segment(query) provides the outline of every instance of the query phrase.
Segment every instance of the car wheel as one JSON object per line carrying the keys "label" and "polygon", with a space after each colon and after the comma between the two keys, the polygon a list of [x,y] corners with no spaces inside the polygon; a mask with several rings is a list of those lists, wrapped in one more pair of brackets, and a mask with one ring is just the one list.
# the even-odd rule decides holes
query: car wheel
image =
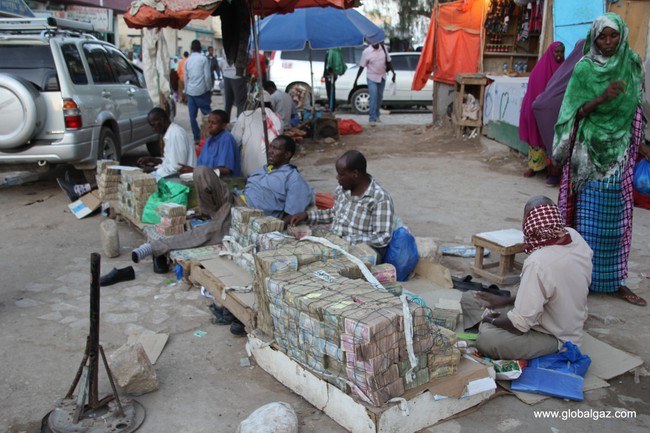
{"label": "car wheel", "polygon": [[110,128],[106,127],[102,127],[100,133],[99,152],[98,159],[107,159],[116,161],[120,161],[119,145],[118,141],[114,133]]}
{"label": "car wheel", "polygon": [[161,145],[160,141],[154,141],[146,144],[149,154],[154,157],[161,157],[162,155]]}
{"label": "car wheel", "polygon": [[46,113],[44,101],[37,89],[28,81],[18,76],[7,74],[0,74],[0,118],[0,149],[12,149],[23,145],[34,137],[44,125]]}
{"label": "car wheel", "polygon": [[360,114],[369,114],[369,102],[370,96],[367,88],[360,88],[353,92],[350,102],[355,113]]}

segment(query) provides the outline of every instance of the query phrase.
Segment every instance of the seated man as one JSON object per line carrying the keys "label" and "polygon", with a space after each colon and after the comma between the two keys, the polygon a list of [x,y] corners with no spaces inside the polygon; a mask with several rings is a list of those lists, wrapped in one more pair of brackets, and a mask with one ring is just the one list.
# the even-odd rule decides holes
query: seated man
{"label": "seated man", "polygon": [[149,255],[159,257],[173,250],[190,248],[221,243],[230,226],[230,211],[233,204],[240,203],[263,210],[265,214],[288,220],[290,215],[303,211],[313,202],[314,192],[295,167],[289,163],[295,152],[295,141],[290,137],[281,135],[271,142],[268,153],[268,164],[262,167],[248,179],[244,189],[233,194],[228,190],[228,186],[209,168],[201,165],[194,170],[194,181],[197,189],[200,211],[210,217],[209,222],[182,234],[144,244],[133,250],[131,259],[136,263]]}
{"label": "seated man", "polygon": [[274,81],[266,81],[263,85],[264,90],[266,90],[270,96],[271,109],[281,117],[283,124],[285,130],[295,126],[292,120],[295,112],[297,117],[297,112],[293,100],[289,94],[285,92],[278,91]]}
{"label": "seated man", "polygon": [[[536,196],[529,200],[524,209],[524,252],[529,255],[523,265],[521,281],[516,298],[508,298],[482,292],[475,293],[474,297],[466,291],[461,301],[466,329],[480,323],[477,347],[481,354],[496,359],[530,359],[557,352],[567,340],[579,346],[583,335],[583,324],[587,317],[587,298],[592,270],[592,250],[578,232],[565,226],[558,208],[548,197]],[[514,304],[513,308],[503,314],[493,311],[481,318],[481,300],[488,308],[501,308]]]}
{"label": "seated man", "polygon": [[148,113],[148,121],[154,131],[163,136],[164,146],[164,158],[152,157],[142,157],[138,159],[137,164],[142,167],[145,172],[153,174],[157,179],[171,177],[179,174],[182,166],[189,166],[194,167],[196,164],[196,155],[192,139],[186,131],[179,125],[171,121],[167,112],[159,107],[155,107]]}
{"label": "seated man", "polygon": [[[208,117],[208,135],[199,155],[196,165],[208,167],[212,169],[218,169],[221,176],[228,175],[237,176],[241,176],[241,172],[240,153],[239,146],[231,133],[225,129],[229,122],[229,117],[225,111],[221,110],[213,110]],[[180,171],[184,173],[193,172],[194,168],[190,166],[183,165]]]}
{"label": "seated man", "polygon": [[334,208],[325,210],[315,210],[294,215],[290,220],[291,225],[295,225],[306,220],[313,224],[332,224],[331,228],[334,233],[346,239],[352,244],[367,243],[377,251],[382,259],[391,238],[393,230],[394,208],[392,198],[374,179],[371,175],[366,172],[367,164],[365,157],[357,150],[349,150],[336,161],[337,178],[339,185],[336,189]]}

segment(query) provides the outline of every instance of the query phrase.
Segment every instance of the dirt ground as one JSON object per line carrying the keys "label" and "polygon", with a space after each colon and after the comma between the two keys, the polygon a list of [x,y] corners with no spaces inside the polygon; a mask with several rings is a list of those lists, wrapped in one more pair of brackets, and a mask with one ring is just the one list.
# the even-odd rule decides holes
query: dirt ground
{"label": "dirt ground", "polygon": [[[0,366],[0,432],[40,432],[40,420],[66,392],[82,358],[88,326],[89,253],[101,252],[99,225],[104,217],[97,215],[78,221],[67,208],[67,199],[52,178],[30,184],[0,189],[3,204],[0,213],[3,241],[0,246],[3,268],[0,295]],[[317,191],[329,192],[335,188],[334,160],[347,149],[358,149],[367,156],[369,172],[392,194],[398,214],[415,235],[434,238],[438,245],[469,245],[472,234],[484,231],[520,227],[523,207],[530,195],[544,194],[556,199],[557,189],[546,187],[543,177],[523,179],[524,157],[503,145],[489,140],[455,140],[447,126],[431,127],[429,114],[383,115],[384,123],[370,129],[364,117],[344,115],[339,117],[354,118],[365,127],[364,132],[329,144],[307,141],[294,162]],[[340,426],[254,365],[241,368],[240,359],[246,356],[243,339],[232,336],[227,328],[211,325],[207,300],[195,289],[171,284],[173,275],[153,274],[150,259],[135,266],[136,280],[102,289],[101,342],[108,354],[121,346],[132,332],[163,332],[171,335],[155,367],[161,390],[136,398],[147,410],[147,419],[138,431],[150,433],[171,432],[233,432],[240,421],[256,408],[271,401],[287,401],[298,411],[301,433],[345,431]],[[610,381],[610,387],[588,392],[583,403],[549,399],[531,408],[510,395],[495,398],[467,414],[425,430],[431,432],[509,431],[598,432],[647,432],[650,428],[649,378],[643,375],[638,385],[629,373]],[[606,342],[650,361],[650,310],[601,296],[590,296],[587,331]],[[650,274],[650,212],[635,209],[629,286],[640,295],[650,299],[650,280],[641,274]],[[533,409],[584,409],[612,410],[616,408],[636,410],[636,418],[588,420],[535,419]],[[143,237],[126,223],[119,224],[122,255],[114,259],[102,258],[102,273],[131,264],[129,251],[143,241]],[[454,276],[466,276],[473,259],[442,257]],[[105,378],[100,385],[100,393],[109,391]],[[179,115],[179,123],[188,128],[186,116]],[[193,333],[199,329],[208,333],[200,338]]]}

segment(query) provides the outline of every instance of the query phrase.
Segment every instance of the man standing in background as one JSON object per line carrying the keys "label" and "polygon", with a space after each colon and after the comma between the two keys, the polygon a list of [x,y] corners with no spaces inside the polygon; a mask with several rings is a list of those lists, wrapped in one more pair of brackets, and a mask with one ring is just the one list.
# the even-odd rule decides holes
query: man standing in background
{"label": "man standing in background", "polygon": [[210,70],[210,63],[207,57],[201,54],[201,45],[199,40],[193,40],[191,44],[191,49],[192,53],[189,57],[184,66],[184,73],[186,92],[188,99],[188,107],[191,127],[195,145],[199,144],[200,136],[200,129],[196,118],[199,108],[203,115],[208,115],[211,111],[211,96],[212,82]]}
{"label": "man standing in background", "polygon": [[214,86],[214,81],[222,78],[218,60],[216,56],[214,55],[213,51],[213,47],[209,47],[207,56],[210,64],[210,69],[212,80],[212,89]]}
{"label": "man standing in background", "polygon": [[186,104],[187,102],[187,97],[185,91],[185,77],[184,79],[185,63],[190,55],[186,50],[178,64],[177,71],[179,83],[178,81],[178,97],[179,95],[178,102]]}
{"label": "man standing in background", "polygon": [[393,72],[392,81],[395,82],[396,78],[395,72],[392,65],[390,57],[383,43],[375,43],[365,49],[362,54],[357,75],[354,82],[354,87],[357,87],[357,80],[365,68],[367,68],[367,82],[370,102],[369,121],[370,126],[375,126],[376,122],[381,122],[380,117],[380,110],[383,98],[383,94],[386,82],[385,77],[388,70]]}

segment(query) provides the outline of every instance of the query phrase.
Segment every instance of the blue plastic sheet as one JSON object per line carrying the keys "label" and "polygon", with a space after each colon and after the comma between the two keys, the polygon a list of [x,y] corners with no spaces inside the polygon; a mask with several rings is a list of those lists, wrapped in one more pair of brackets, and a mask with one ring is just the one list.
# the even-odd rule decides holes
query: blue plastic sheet
{"label": "blue plastic sheet", "polygon": [[583,400],[584,377],[591,363],[591,358],[587,355],[582,354],[577,346],[570,342],[565,342],[562,351],[530,360],[527,367],[523,371],[520,377],[511,383],[511,390],[536,393],[579,401]]}
{"label": "blue plastic sheet", "polygon": [[640,159],[636,164],[634,170],[633,186],[638,193],[644,195],[650,195],[650,161],[644,159]]}

